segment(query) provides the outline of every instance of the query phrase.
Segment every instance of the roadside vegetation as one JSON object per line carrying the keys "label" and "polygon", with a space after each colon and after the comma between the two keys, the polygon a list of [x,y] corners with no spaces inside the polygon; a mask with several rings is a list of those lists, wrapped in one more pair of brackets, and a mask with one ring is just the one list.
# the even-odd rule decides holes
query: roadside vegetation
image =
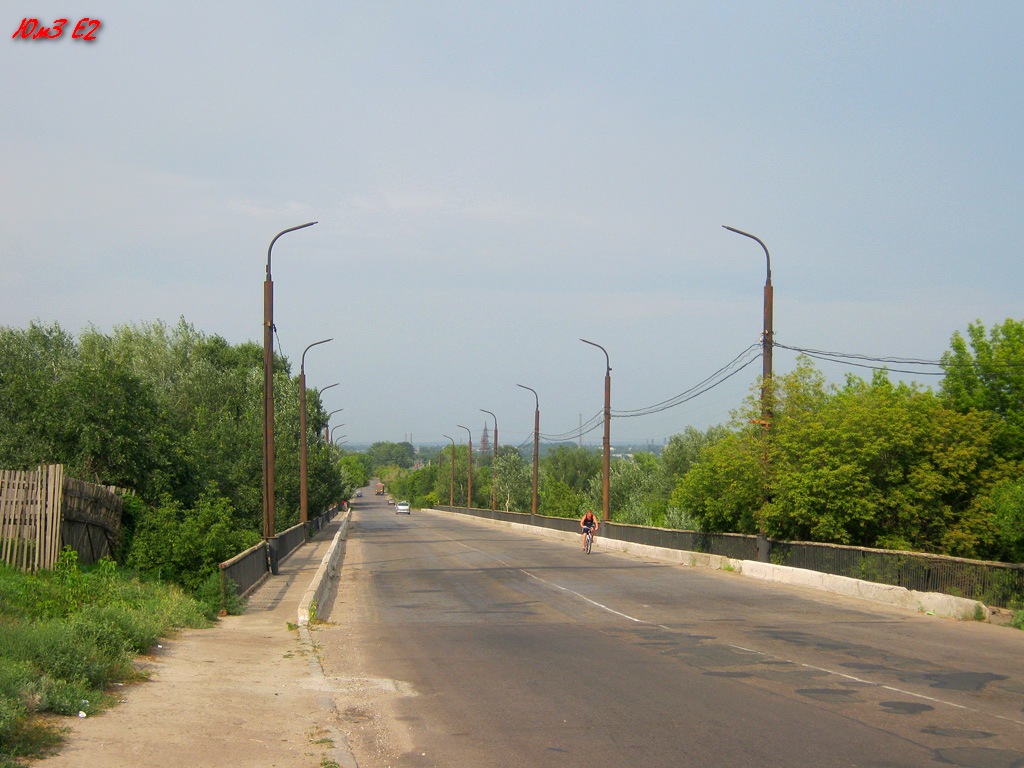
{"label": "roadside vegetation", "polygon": [[[251,342],[231,346],[222,337],[204,335],[182,320],[173,328],[161,323],[119,326],[109,335],[90,328],[75,338],[56,325],[31,324],[26,330],[0,327],[0,469],[31,469],[41,464],[62,463],[68,476],[123,489],[127,493],[118,561],[142,573],[176,583],[195,593],[217,574],[217,565],[259,540],[262,534],[262,463],[263,347]],[[275,356],[276,489],[277,528],[282,531],[298,522],[300,501],[298,470],[299,392],[287,358]],[[309,510],[318,512],[346,498],[355,485],[343,452],[321,439],[327,416],[316,390],[307,390]]]}
{"label": "roadside vegetation", "polygon": [[198,602],[176,586],[137,578],[121,570],[110,559],[90,568],[79,568],[75,552],[66,548],[54,570],[31,575],[0,565],[0,768],[23,766],[22,759],[42,757],[50,753],[60,744],[62,729],[50,715],[91,716],[117,700],[117,686],[139,678],[132,659],[148,651],[176,628],[208,626],[213,616],[211,608]]}

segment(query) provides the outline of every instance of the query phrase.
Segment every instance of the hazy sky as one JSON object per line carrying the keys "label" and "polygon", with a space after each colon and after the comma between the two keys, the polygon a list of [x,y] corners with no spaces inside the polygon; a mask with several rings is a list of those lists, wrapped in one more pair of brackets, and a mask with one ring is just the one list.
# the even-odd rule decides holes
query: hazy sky
{"label": "hazy sky", "polygon": [[[760,340],[765,259],[758,243],[722,229],[725,224],[759,235],[772,253],[776,341],[793,347],[936,360],[968,323],[1024,319],[1024,3],[1013,2],[386,2],[47,2],[2,4],[0,34],[0,326],[58,321],[68,331],[184,319],[205,333],[261,343],[267,246],[278,231],[315,219],[318,225],[278,239],[272,261],[279,346],[297,371],[304,346],[332,336],[305,356],[309,387],[342,382],[323,395],[349,443],[410,438],[420,444],[479,435],[489,409],[498,415],[500,442],[520,444],[532,435],[534,400],[517,382],[539,392],[542,434],[568,433],[602,408],[605,357],[580,337],[602,344],[611,355],[613,410],[641,409],[684,392]],[[724,423],[756,384],[761,364],[756,360],[726,383],[683,405],[650,416],[613,419],[612,442],[663,440],[687,427]],[[57,40],[11,39],[26,15],[70,21]],[[83,16],[102,21],[96,42],[72,40],[72,26]],[[775,372],[792,370],[795,353],[776,350]],[[820,364],[831,379],[871,371]]]}

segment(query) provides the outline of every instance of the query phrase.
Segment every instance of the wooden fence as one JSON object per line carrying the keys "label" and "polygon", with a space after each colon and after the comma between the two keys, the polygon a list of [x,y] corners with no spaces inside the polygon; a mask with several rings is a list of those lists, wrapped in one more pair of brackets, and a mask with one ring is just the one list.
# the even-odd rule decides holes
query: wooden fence
{"label": "wooden fence", "polygon": [[80,564],[91,564],[106,556],[115,556],[119,544],[122,498],[110,487],[101,486],[66,477],[62,465],[47,465],[33,471],[0,470],[0,562],[29,572],[52,568],[65,544],[77,551]]}

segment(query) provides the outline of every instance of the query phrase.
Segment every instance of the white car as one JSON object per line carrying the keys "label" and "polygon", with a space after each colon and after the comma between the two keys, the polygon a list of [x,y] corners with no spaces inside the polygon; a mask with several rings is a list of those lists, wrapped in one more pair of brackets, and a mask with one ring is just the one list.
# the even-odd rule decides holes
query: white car
{"label": "white car", "polygon": [[398,501],[396,508],[396,514],[411,514],[410,505],[408,501]]}

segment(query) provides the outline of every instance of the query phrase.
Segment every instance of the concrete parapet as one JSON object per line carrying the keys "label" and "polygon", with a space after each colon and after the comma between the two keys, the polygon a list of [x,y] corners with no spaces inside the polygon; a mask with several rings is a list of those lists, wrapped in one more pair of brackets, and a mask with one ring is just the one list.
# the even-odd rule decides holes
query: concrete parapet
{"label": "concrete parapet", "polygon": [[323,604],[323,600],[329,589],[333,580],[337,577],[338,562],[342,549],[340,544],[346,537],[348,524],[352,513],[350,508],[341,519],[340,526],[309,587],[299,604],[297,612],[297,622],[300,627],[307,626],[312,618],[315,618],[315,607]]}
{"label": "concrete parapet", "polygon": [[733,562],[733,569],[747,577],[808,587],[828,592],[886,604],[910,610],[961,620],[973,620],[978,616],[989,616],[988,612],[983,604],[975,600],[936,593],[919,592],[896,586],[865,581],[847,577],[785,566],[746,560]]}

